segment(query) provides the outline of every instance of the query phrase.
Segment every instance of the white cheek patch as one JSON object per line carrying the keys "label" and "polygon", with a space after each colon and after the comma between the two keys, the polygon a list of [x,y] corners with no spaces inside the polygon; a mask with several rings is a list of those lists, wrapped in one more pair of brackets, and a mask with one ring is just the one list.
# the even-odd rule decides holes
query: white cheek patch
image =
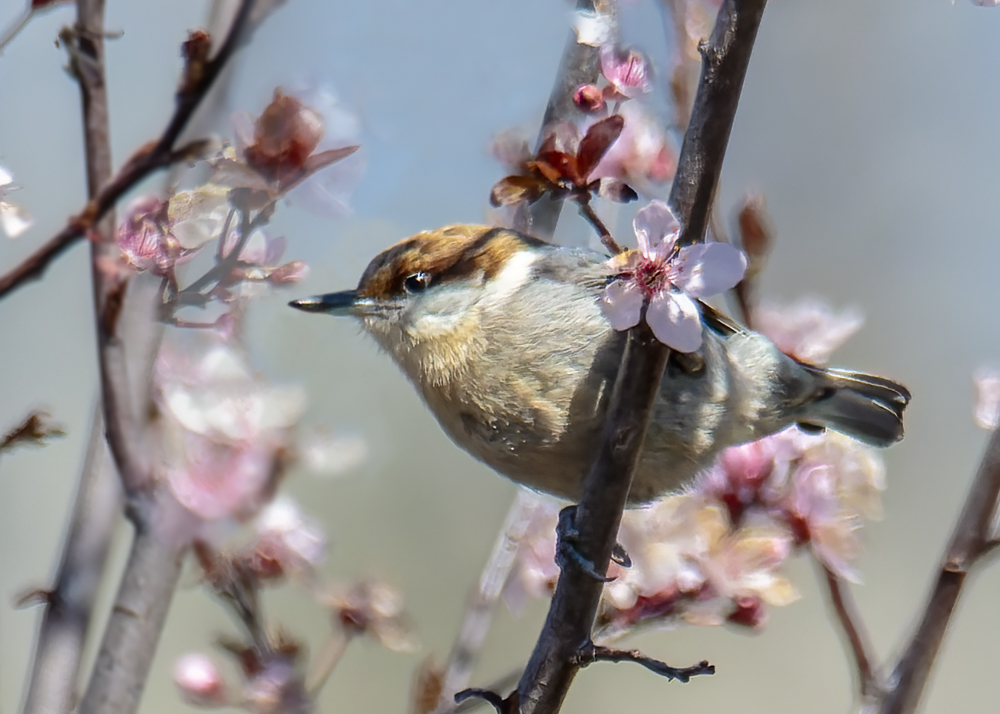
{"label": "white cheek patch", "polygon": [[457,328],[463,316],[453,313],[451,314],[426,314],[418,318],[407,328],[407,332],[412,336],[418,339],[428,339],[451,333]]}
{"label": "white cheek patch", "polygon": [[502,270],[485,286],[484,302],[488,304],[496,304],[504,301],[528,282],[531,276],[533,265],[539,257],[538,251],[530,250],[520,250],[509,258]]}

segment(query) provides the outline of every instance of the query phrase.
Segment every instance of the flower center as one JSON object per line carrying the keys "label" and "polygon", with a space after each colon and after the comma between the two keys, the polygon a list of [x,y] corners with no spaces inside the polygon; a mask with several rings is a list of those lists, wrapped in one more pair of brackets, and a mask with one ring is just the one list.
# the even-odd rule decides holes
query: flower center
{"label": "flower center", "polygon": [[634,274],[635,280],[646,297],[649,298],[658,293],[673,287],[680,272],[679,266],[672,259],[660,260],[643,257]]}

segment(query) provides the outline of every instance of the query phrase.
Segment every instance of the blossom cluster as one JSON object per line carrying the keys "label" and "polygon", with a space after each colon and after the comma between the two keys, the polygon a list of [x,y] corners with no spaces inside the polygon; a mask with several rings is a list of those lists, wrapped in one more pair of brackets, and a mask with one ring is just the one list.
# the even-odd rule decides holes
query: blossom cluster
{"label": "blossom cluster", "polygon": [[[186,320],[177,314],[187,306],[202,309],[214,304],[231,306],[243,298],[266,294],[269,288],[285,286],[305,278],[307,267],[303,261],[282,262],[286,239],[269,235],[265,229],[280,200],[287,197],[328,216],[342,216],[348,211],[346,201],[361,168],[355,156],[358,147],[342,145],[358,130],[329,94],[314,92],[314,102],[323,106],[325,113],[296,96],[277,89],[270,103],[257,118],[242,112],[234,119],[235,142],[207,159],[210,180],[194,189],[176,192],[165,198],[144,195],[128,206],[116,236],[122,260],[102,267],[105,271],[146,272],[164,280],[162,320],[181,327],[230,328],[232,309],[211,322]],[[177,269],[193,260],[211,244],[216,244],[214,265],[201,276],[182,285]],[[327,132],[328,115],[336,131]]]}
{"label": "blossom cluster", "polygon": [[534,202],[544,194],[585,202],[593,194],[618,202],[629,202],[637,197],[633,184],[648,193],[652,184],[667,181],[675,172],[676,156],[660,123],[640,101],[629,101],[650,91],[652,87],[650,61],[636,50],[620,48],[607,42],[599,48],[604,87],[588,84],[575,89],[574,100],[585,116],[580,122],[559,121],[549,126],[537,152],[532,154],[526,141],[507,131],[494,141],[493,153],[506,166],[516,172],[496,183],[491,193],[491,203],[497,207]]}

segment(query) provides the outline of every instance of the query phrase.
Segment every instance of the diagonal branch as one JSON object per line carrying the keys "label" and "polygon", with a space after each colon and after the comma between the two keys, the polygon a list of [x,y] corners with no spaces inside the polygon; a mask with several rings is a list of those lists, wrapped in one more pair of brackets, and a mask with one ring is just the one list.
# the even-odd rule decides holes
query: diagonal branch
{"label": "diagonal branch", "polygon": [[994,537],[992,526],[1000,496],[1000,429],[996,429],[992,435],[944,556],[938,577],[931,591],[921,619],[891,674],[887,692],[874,710],[882,714],[910,714],[916,710],[939,652],[968,574],[993,548]]}
{"label": "diagonal branch", "polygon": [[841,578],[826,566],[821,564],[830,598],[854,662],[858,681],[859,693],[862,699],[874,698],[884,691],[876,667],[873,649],[850,592]]}
{"label": "diagonal branch", "polygon": [[[710,40],[703,45],[704,65],[692,116],[669,201],[683,228],[682,241],[691,242],[702,240],[749,59],[766,0],[724,0]],[[582,557],[595,565],[598,572],[606,572],[635,467],[670,350],[656,340],[643,324],[626,334],[622,364],[611,396],[608,418],[597,457],[586,479],[583,496],[576,510],[576,547]],[[563,568],[546,622],[515,695],[522,713],[557,712],[579,667],[578,653],[590,642],[590,635],[604,585],[578,567]]]}
{"label": "diagonal branch", "polygon": [[[203,142],[195,142],[183,147],[176,146],[184,130],[234,53],[248,39],[255,25],[250,19],[255,4],[254,0],[244,0],[224,41],[211,59],[198,55],[191,42],[208,42],[207,35],[194,33],[188,44],[189,51],[181,88],[177,94],[175,111],[159,139],[140,148],[110,181],[106,179],[95,186],[90,199],[81,212],[71,218],[60,231],[8,273],[0,277],[0,298],[30,280],[40,278],[49,264],[93,228],[124,194],[149,175],[178,161],[195,158],[203,147]],[[93,34],[91,27],[81,34],[81,44],[92,45],[103,40]],[[88,60],[85,72],[84,78],[94,73],[96,69]]]}

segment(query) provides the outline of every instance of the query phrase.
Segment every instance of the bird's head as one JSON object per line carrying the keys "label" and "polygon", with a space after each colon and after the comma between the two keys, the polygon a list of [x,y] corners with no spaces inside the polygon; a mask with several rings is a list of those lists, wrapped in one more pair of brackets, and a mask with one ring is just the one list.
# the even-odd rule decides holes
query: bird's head
{"label": "bird's head", "polygon": [[452,380],[483,347],[483,312],[492,312],[531,277],[533,263],[550,244],[507,229],[473,225],[456,225],[411,236],[380,253],[368,265],[355,289],[296,300],[289,305],[303,311],[357,317],[376,340],[414,380],[440,384]]}

